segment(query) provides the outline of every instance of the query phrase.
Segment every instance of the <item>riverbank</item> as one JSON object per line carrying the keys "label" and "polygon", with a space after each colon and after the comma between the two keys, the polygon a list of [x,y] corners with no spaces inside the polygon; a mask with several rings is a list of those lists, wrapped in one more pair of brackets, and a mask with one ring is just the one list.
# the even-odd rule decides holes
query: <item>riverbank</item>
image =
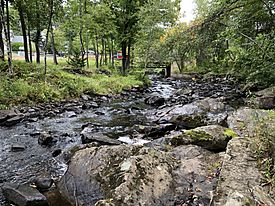
{"label": "riverbank", "polygon": [[78,70],[73,70],[65,67],[65,65],[57,66],[53,65],[49,65],[46,77],[43,73],[43,65],[30,64],[20,61],[14,61],[14,75],[8,75],[6,62],[2,62],[0,66],[0,109],[5,109],[13,107],[17,105],[33,105],[38,103],[55,102],[66,99],[78,98],[82,95],[87,94],[92,95],[97,94],[101,95],[110,94],[117,94],[122,92],[123,90],[142,86],[144,83],[142,79],[137,75],[120,76],[116,71],[88,69]]}

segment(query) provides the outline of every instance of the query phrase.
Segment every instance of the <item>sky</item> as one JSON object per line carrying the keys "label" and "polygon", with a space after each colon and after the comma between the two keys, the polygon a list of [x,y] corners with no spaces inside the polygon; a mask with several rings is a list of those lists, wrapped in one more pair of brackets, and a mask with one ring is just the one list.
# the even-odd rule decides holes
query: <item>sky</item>
{"label": "sky", "polygon": [[182,20],[180,21],[186,22],[190,22],[194,17],[194,16],[193,12],[195,5],[193,0],[182,0],[181,3],[181,12],[182,14],[185,13],[185,17],[180,19]]}

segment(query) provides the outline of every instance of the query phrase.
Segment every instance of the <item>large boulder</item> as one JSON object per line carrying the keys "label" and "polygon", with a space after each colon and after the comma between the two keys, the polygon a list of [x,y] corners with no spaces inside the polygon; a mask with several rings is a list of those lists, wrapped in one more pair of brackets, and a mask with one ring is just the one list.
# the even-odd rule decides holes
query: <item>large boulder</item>
{"label": "large boulder", "polygon": [[214,124],[224,125],[228,114],[232,109],[224,104],[222,99],[204,98],[206,99],[196,101],[192,103],[184,105],[176,105],[170,108],[165,108],[161,110],[157,113],[158,118],[158,122],[167,122],[172,123],[181,128],[186,128],[190,129],[198,127],[207,125]]}
{"label": "large boulder", "polygon": [[273,110],[266,110],[254,109],[246,108],[242,108],[229,115],[227,119],[227,123],[229,127],[230,128],[236,132],[239,136],[243,137],[245,136],[254,137],[258,136],[265,131],[274,131],[275,125],[275,111]]}
{"label": "large boulder", "polygon": [[253,97],[249,98],[247,101],[248,105],[254,105],[252,106],[261,109],[271,109],[275,108],[275,86],[273,87],[267,88],[263,90],[256,92]]}
{"label": "large boulder", "polygon": [[40,193],[39,192],[39,191],[32,187],[28,185],[15,185],[11,184],[9,185],[5,185],[3,188],[3,192],[7,200],[10,202],[20,206],[48,206],[47,200],[45,196]]}
{"label": "large boulder", "polygon": [[[223,179],[229,179],[223,183],[221,181],[221,189],[218,190],[218,194],[223,193],[225,194],[219,198],[218,202],[222,202],[217,205],[244,205],[244,201],[249,205],[255,205],[255,198],[260,200],[263,205],[275,205],[275,204],[269,204],[269,200],[268,195],[269,195],[275,198],[275,191],[274,187],[270,186],[270,179],[274,178],[275,167],[273,163],[275,159],[275,112],[272,110],[263,110],[257,109],[241,108],[228,117],[228,126],[237,133],[242,139],[231,140],[227,148],[227,155],[224,161],[222,172]],[[266,187],[259,187],[260,181],[267,184],[260,184]],[[224,197],[227,201],[221,201]],[[239,198],[240,202],[236,202]],[[262,174],[269,174],[260,176]],[[250,191],[248,195],[247,191]]]}
{"label": "large boulder", "polygon": [[255,158],[251,147],[252,145],[251,140],[244,138],[234,138],[229,142],[226,153],[224,159],[220,176],[220,180],[217,188],[216,195],[213,202],[213,206],[227,206],[264,205],[268,205],[272,206],[275,205],[275,201],[270,198],[262,189],[260,186],[261,174],[257,167],[257,162]]}
{"label": "large boulder", "polygon": [[105,146],[88,148],[76,152],[70,161],[69,169],[68,170],[58,185],[62,195],[73,204],[76,202],[80,205],[90,206],[89,205],[105,206],[109,205],[118,206],[126,206],[147,205],[158,206],[163,205],[167,206],[178,205],[207,205],[210,201],[212,194],[217,182],[218,171],[219,155],[212,153],[197,146],[179,146],[165,152],[148,147],[123,145],[118,146]]}
{"label": "large boulder", "polygon": [[200,146],[208,150],[217,152],[218,151],[225,151],[229,140],[238,136],[233,130],[217,125],[208,125],[210,126],[205,126],[196,128],[191,130],[185,130],[179,133],[169,135],[165,137],[164,138],[165,145],[166,144],[174,146],[191,144]]}

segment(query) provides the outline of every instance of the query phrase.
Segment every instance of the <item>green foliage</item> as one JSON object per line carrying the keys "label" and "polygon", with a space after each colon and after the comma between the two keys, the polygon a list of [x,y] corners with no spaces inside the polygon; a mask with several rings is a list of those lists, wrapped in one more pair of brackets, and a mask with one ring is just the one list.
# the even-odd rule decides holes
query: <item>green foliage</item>
{"label": "green foliage", "polygon": [[274,15],[275,3],[271,1],[261,1],[245,0],[231,1],[219,0],[215,1],[205,0],[194,0],[197,5],[196,10],[197,19],[187,25],[177,25],[173,28],[167,31],[163,37],[164,43],[162,49],[169,52],[169,56],[173,58],[177,63],[180,70],[187,64],[191,65],[195,64],[199,71],[217,73],[228,73],[237,76],[241,80],[259,87],[266,87],[275,83],[275,71],[274,73],[275,52],[274,45],[275,37]]}
{"label": "green foliage", "polygon": [[263,177],[262,184],[271,188],[274,187],[275,181],[275,130],[274,125],[272,122],[275,118],[275,112],[271,110],[266,117],[262,118],[257,118],[256,116],[258,123],[256,129],[256,139],[254,145],[255,149],[255,153],[258,161],[258,164],[262,172]]}
{"label": "green foliage", "polygon": [[12,47],[12,51],[19,51],[20,49],[19,48],[24,46],[23,43],[19,42],[15,42],[11,43]]}
{"label": "green foliage", "polygon": [[72,56],[69,56],[68,62],[67,63],[75,69],[80,69],[86,66],[85,65],[86,58],[82,58],[81,56],[81,52],[79,50],[75,49],[72,52]]}

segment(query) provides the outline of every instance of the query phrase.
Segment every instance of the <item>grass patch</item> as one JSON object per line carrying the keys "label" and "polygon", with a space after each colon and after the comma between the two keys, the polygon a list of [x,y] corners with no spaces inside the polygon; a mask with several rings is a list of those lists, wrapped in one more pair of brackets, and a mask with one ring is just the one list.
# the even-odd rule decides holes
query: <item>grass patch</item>
{"label": "grass patch", "polygon": [[73,74],[63,69],[66,65],[59,66],[53,65],[50,61],[48,64],[48,72],[45,79],[43,72],[43,64],[39,65],[27,63],[20,61],[14,61],[13,64],[14,73],[11,77],[7,73],[7,62],[0,62],[0,109],[8,108],[20,104],[32,104],[44,102],[57,101],[62,99],[66,99],[78,97],[83,94],[115,94],[119,93],[124,89],[129,89],[134,86],[141,86],[143,83],[139,76],[135,75],[122,76],[114,72],[113,74],[109,76],[96,73],[94,69],[87,69],[88,76],[84,75]]}
{"label": "grass patch", "polygon": [[263,186],[269,186],[269,188],[273,188],[275,184],[275,129],[272,122],[274,122],[275,118],[275,112],[271,110],[270,109],[267,116],[262,118],[258,118],[258,123],[255,132],[256,130],[256,139],[254,145],[256,155],[258,163],[258,165],[261,171],[263,176],[262,183]]}

